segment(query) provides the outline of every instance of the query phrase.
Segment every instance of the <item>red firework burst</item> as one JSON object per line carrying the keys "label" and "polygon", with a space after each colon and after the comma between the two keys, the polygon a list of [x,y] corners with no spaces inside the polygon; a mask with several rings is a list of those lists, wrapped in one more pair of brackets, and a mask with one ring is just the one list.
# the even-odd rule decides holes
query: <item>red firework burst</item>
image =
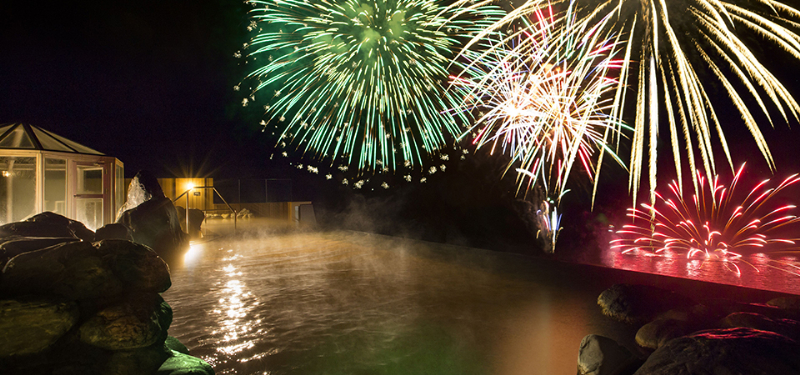
{"label": "red firework burst", "polygon": [[[722,184],[717,176],[707,181],[698,171],[698,193],[693,194],[690,199],[685,199],[677,181],[668,184],[674,198],[666,198],[657,192],[655,205],[641,204],[642,209],[630,208],[627,215],[634,221],[616,232],[619,238],[611,241],[611,249],[634,254],[649,256],[667,256],[684,255],[688,258],[696,258],[722,260],[733,272],[741,273],[735,261],[742,261],[743,255],[759,252],[764,253],[786,252],[798,249],[796,245],[797,238],[785,238],[780,233],[786,233],[787,226],[800,222],[800,218],[789,213],[797,207],[790,204],[776,204],[774,199],[781,191],[800,181],[798,174],[792,175],[775,187],[770,187],[770,179],[764,180],[753,187],[740,201],[741,194],[736,194],[735,189],[744,171],[743,164],[736,173],[729,188]],[[799,268],[795,265],[782,263],[796,273]]]}

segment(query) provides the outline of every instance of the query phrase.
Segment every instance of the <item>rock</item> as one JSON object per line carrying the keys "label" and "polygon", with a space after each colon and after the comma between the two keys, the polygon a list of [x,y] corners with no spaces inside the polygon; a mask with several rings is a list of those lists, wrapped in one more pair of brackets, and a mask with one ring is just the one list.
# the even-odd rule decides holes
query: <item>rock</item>
{"label": "rock", "polygon": [[738,312],[746,312],[760,314],[773,319],[782,319],[787,318],[796,320],[800,318],[799,312],[791,309],[783,309],[768,305],[758,304],[742,303],[724,299],[711,299],[703,302],[718,320],[730,314]]}
{"label": "rock", "polygon": [[168,336],[165,342],[166,347],[177,352],[189,355],[189,349],[182,343],[176,338],[172,336]]}
{"label": "rock", "polygon": [[655,287],[642,285],[617,284],[599,294],[597,302],[601,307],[603,314],[617,320],[632,324],[643,324],[650,321],[660,314],[671,309],[688,307],[696,304],[691,299],[666,290]]}
{"label": "rock", "polygon": [[[50,367],[54,369],[53,373],[68,375],[76,375],[91,374],[106,375],[105,368],[114,352],[87,344],[80,341],[80,333],[78,327],[86,317],[82,315],[82,319],[78,321],[78,325],[71,330],[54,345],[48,352],[46,357],[50,363]],[[81,306],[82,314],[90,315],[83,306]],[[43,362],[40,358],[40,363]]]}
{"label": "rock", "polygon": [[117,222],[126,226],[131,230],[133,241],[150,247],[159,255],[169,261],[176,259],[188,249],[188,240],[180,225],[175,207],[168,198],[153,198],[136,207],[122,213]]}
{"label": "rock", "polygon": [[93,366],[86,365],[60,364],[52,371],[52,375],[105,375]]}
{"label": "rock", "polygon": [[678,309],[672,309],[658,315],[656,319],[672,319],[682,321],[701,321],[709,323],[715,319],[712,315],[708,307],[702,304],[695,305]]}
{"label": "rock", "polygon": [[656,349],[662,346],[667,342],[678,337],[684,336],[696,330],[689,322],[672,319],[657,319],[642,326],[637,332],[635,338],[636,343],[643,348],[652,349]]}
{"label": "rock", "polygon": [[64,226],[57,224],[37,222],[14,222],[0,226],[0,238],[3,238],[13,236],[23,237],[56,238],[73,238],[78,239],[74,232],[66,226]]}
{"label": "rock", "polygon": [[642,361],[634,356],[625,348],[612,339],[597,335],[591,334],[584,337],[580,345],[578,361],[578,375],[616,375],[631,374],[641,365]]}
{"label": "rock", "polygon": [[165,195],[157,179],[148,171],[144,170],[139,170],[129,184],[126,202],[121,206],[117,215],[117,220],[118,222],[123,212],[137,207],[143,203],[154,198],[164,198]]}
{"label": "rock", "polygon": [[171,282],[168,265],[151,249],[131,241],[121,240],[103,240],[93,244],[104,256],[114,273],[126,286],[127,290],[162,293],[171,287]]}
{"label": "rock", "polygon": [[189,208],[189,229],[190,230],[186,231],[186,210],[182,207],[176,205],[176,210],[178,215],[179,223],[181,224],[181,228],[188,233],[191,238],[197,238],[201,237],[201,228],[202,224],[205,219],[205,215],[202,210]]}
{"label": "rock", "polygon": [[795,340],[800,340],[800,322],[789,319],[771,319],[761,314],[744,312],[740,312],[730,314],[721,320],[720,325],[725,328],[745,327],[765,331],[777,333]]}
{"label": "rock", "polygon": [[242,209],[236,213],[236,216],[240,218],[249,218],[253,216],[253,213],[249,210],[246,208],[244,208]]}
{"label": "rock", "polygon": [[767,302],[766,305],[786,310],[797,310],[795,312],[800,312],[800,297],[778,297]]}
{"label": "rock", "polygon": [[77,237],[84,241],[90,242],[94,241],[94,236],[95,234],[82,223],[52,212],[44,212],[32,216],[24,220],[24,222],[30,222],[56,225],[63,226],[70,229]]}
{"label": "rock", "polygon": [[3,282],[0,286],[0,295],[53,294],[66,297],[71,300],[81,300],[113,297],[121,294],[125,291],[140,291],[163,292],[171,285],[167,265],[152,250],[133,242],[121,240],[105,240],[95,243],[78,242],[64,243],[47,248],[18,255],[7,262],[2,275]]}
{"label": "rock", "polygon": [[4,267],[7,262],[16,255],[41,249],[62,243],[79,241],[75,237],[67,238],[15,238],[9,241],[3,242],[0,246],[0,271]]}
{"label": "rock", "polygon": [[83,242],[73,242],[60,244],[47,248],[18,255],[8,261],[3,271],[3,283],[0,287],[0,293],[7,295],[21,295],[30,294],[49,295],[56,294],[74,300],[116,295],[122,292],[122,284],[108,268],[102,266],[102,262],[91,243]]}
{"label": "rock", "polygon": [[116,223],[112,223],[104,226],[98,229],[95,233],[95,241],[98,241],[106,239],[112,239],[127,240],[132,241],[133,239],[129,229],[125,226],[121,224]]}
{"label": "rock", "polygon": [[154,375],[214,375],[213,369],[209,364],[202,360],[179,352],[173,351],[172,356],[165,361]]}
{"label": "rock", "polygon": [[166,347],[162,342],[148,347],[132,350],[123,350],[113,352],[104,367],[102,374],[107,375],[129,375],[152,374],[156,372],[164,362],[172,356],[172,351]]}
{"label": "rock", "polygon": [[58,302],[41,299],[34,299],[30,300],[0,300],[0,357],[7,357],[31,354],[40,352],[51,346],[71,328],[78,321],[79,313],[77,303],[64,301]]}
{"label": "rock", "polygon": [[163,344],[167,336],[167,331],[172,319],[172,311],[168,304],[157,294],[140,294],[99,311],[80,326],[79,330],[81,342],[109,350],[127,350],[143,348],[156,344]]}
{"label": "rock", "polygon": [[637,344],[643,348],[650,349],[656,349],[668,341],[675,338],[680,337],[699,330],[706,329],[717,328],[716,319],[707,306],[700,304],[678,309],[672,309],[658,315],[656,319],[642,326],[637,332],[635,338]]}
{"label": "rock", "polygon": [[653,352],[634,375],[682,375],[705,374],[747,374],[782,375],[797,374],[800,367],[800,344],[793,340],[775,333],[755,330],[748,328],[733,328],[702,331],[689,336],[677,338],[670,341]]}

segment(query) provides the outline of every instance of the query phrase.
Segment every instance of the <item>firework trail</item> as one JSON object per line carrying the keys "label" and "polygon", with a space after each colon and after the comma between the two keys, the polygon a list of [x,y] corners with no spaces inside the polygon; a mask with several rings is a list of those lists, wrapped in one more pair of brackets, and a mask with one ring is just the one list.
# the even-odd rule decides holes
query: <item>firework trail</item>
{"label": "firework trail", "polygon": [[[700,190],[689,199],[685,199],[677,182],[673,181],[668,187],[675,198],[666,198],[657,192],[655,205],[641,204],[642,209],[630,208],[627,215],[634,221],[615,233],[621,237],[611,241],[611,248],[622,252],[651,256],[676,256],[683,255],[688,258],[715,259],[724,261],[740,273],[734,261],[743,261],[742,256],[746,253],[778,253],[797,249],[796,242],[798,238],[783,238],[780,234],[798,223],[800,219],[789,212],[797,206],[772,203],[781,191],[800,181],[798,174],[792,175],[775,187],[770,187],[770,180],[761,181],[742,198],[734,191],[745,169],[743,164],[734,176],[729,188],[720,183],[718,176],[708,181],[698,172],[697,178]],[[793,273],[800,271],[796,266],[785,264],[791,268]]]}
{"label": "firework trail", "polygon": [[472,35],[500,19],[505,12],[483,0],[473,4],[464,0],[445,5],[433,0],[375,0],[366,2],[351,0],[251,0],[254,36],[249,47],[254,49],[250,54],[257,66],[247,78],[253,82],[252,94],[266,97],[265,116],[280,129],[282,142],[294,143],[303,153],[321,159],[337,160],[364,170],[388,170],[404,164],[421,165],[424,156],[440,148],[460,134],[461,119],[440,114],[457,100],[444,90],[448,76],[447,67],[451,59]]}
{"label": "firework trail", "polygon": [[620,50],[620,42],[610,35],[602,33],[603,23],[589,27],[576,23],[575,14],[569,11],[555,15],[551,8],[542,8],[531,14],[531,18],[505,36],[499,33],[485,33],[478,50],[463,50],[457,64],[463,71],[460,75],[451,77],[452,87],[464,99],[456,111],[477,113],[477,121],[469,131],[474,133],[474,142],[479,148],[490,144],[493,153],[498,148],[512,157],[508,168],[516,167],[520,188],[527,182],[528,189],[538,182],[559,197],[564,190],[574,163],[578,161],[590,179],[598,177],[603,156],[606,152],[623,165],[608,144],[619,139],[624,125],[609,113],[613,111],[614,97],[620,82],[609,77],[611,72],[620,68],[622,63],[616,56]]}
{"label": "firework trail", "polygon": [[[554,253],[559,234],[561,230],[561,222],[562,214],[559,213],[557,204],[553,199],[546,197],[541,203],[539,208],[536,212],[536,219],[539,229],[536,235],[537,239],[541,238],[544,244],[543,248],[546,253]],[[558,198],[559,202],[565,193],[566,194],[569,190],[564,190]]]}
{"label": "firework trail", "polygon": [[[657,147],[659,122],[665,116],[668,121],[670,142],[680,185],[682,165],[681,149],[698,150],[701,160],[696,160],[693,152],[687,152],[689,170],[695,171],[700,163],[706,175],[714,175],[716,170],[712,150],[712,136],[716,133],[731,169],[733,164],[716,108],[720,103],[712,102],[708,87],[712,84],[721,86],[740,115],[770,167],[774,169],[774,164],[767,144],[749,107],[757,107],[772,125],[774,114],[767,108],[770,103],[786,123],[791,118],[798,119],[800,107],[786,87],[759,61],[757,55],[746,41],[749,37],[777,46],[796,59],[800,59],[800,10],[777,0],[590,0],[576,1],[560,0],[561,3],[577,9],[579,23],[593,24],[603,22],[603,27],[628,36],[625,61],[639,61],[623,64],[621,71],[621,83],[613,114],[622,114],[628,86],[635,87],[636,102],[633,143],[630,161],[631,176],[629,185],[635,202],[647,153],[651,202],[655,201]],[[469,44],[477,43],[484,37],[536,12],[549,4],[549,0],[530,0],[475,37]],[[694,190],[699,191],[698,181],[693,174]]]}

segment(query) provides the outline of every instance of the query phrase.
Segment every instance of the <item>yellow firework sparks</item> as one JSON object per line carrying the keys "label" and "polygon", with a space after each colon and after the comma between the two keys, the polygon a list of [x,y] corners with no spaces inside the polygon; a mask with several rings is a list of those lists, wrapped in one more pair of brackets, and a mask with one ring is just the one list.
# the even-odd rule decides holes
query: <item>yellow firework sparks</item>
{"label": "yellow firework sparks", "polygon": [[[615,110],[622,114],[628,78],[636,94],[634,134],[630,164],[631,176],[629,185],[635,202],[647,154],[651,202],[655,199],[657,150],[659,119],[667,117],[675,166],[680,180],[682,145],[686,148],[689,170],[695,170],[700,163],[708,176],[716,173],[712,150],[712,138],[715,133],[730,165],[733,169],[729,148],[716,109],[720,103],[712,101],[708,86],[714,84],[722,87],[738,112],[770,167],[775,166],[764,137],[748,104],[750,99],[772,124],[776,112],[787,122],[791,118],[798,119],[800,107],[786,87],[764,66],[744,40],[744,35],[763,38],[789,53],[792,57],[800,59],[800,10],[779,1],[769,0],[733,1],[719,0],[596,0],[575,1],[559,0],[564,4],[577,8],[580,14],[578,23],[590,24],[611,19],[604,27],[625,35],[628,41],[625,61],[638,60],[638,64],[624,63]],[[549,0],[530,0],[475,38],[473,43],[492,32],[507,26],[549,5]],[[694,148],[699,152],[700,160],[695,160]],[[696,191],[699,183],[696,178],[692,180]],[[768,109],[769,102],[777,112]],[[704,82],[705,74],[712,78]]]}

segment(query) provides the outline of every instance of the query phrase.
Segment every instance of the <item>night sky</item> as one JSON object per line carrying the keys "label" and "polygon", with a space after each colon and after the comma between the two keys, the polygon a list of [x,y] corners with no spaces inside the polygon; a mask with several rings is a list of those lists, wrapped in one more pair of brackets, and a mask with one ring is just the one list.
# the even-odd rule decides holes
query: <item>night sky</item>
{"label": "night sky", "polygon": [[39,126],[119,158],[124,162],[128,177],[140,169],[149,169],[164,177],[213,176],[222,173],[257,175],[267,165],[258,159],[268,158],[271,151],[265,151],[254,138],[257,127],[248,128],[237,118],[242,115],[236,104],[237,97],[232,88],[243,73],[233,55],[245,41],[246,9],[241,1],[137,1],[77,3],[67,2],[4,2],[0,7],[0,88],[0,123],[24,122]]}
{"label": "night sky", "polygon": [[[242,95],[232,89],[247,74],[234,55],[247,40],[248,6],[239,0],[167,1],[140,1],[80,2],[4,1],[0,8],[0,123],[23,122],[42,127],[123,160],[128,178],[141,169],[148,169],[163,177],[268,178],[303,178],[327,187],[322,176],[299,171],[288,165],[291,160],[280,158],[271,159],[274,143],[262,133],[253,116],[241,107]],[[762,126],[778,162],[779,175],[800,170],[796,158],[799,125],[776,121],[775,129]],[[722,110],[722,123],[738,123],[726,129],[737,165],[746,159],[758,173],[768,173],[766,166],[735,112]],[[769,58],[768,64],[796,95],[800,95],[799,64],[772,49],[757,52]],[[627,182],[623,173],[610,171],[613,180],[606,184],[618,195],[627,195]],[[662,164],[671,162],[671,155],[664,153],[658,157]],[[479,168],[468,173],[484,173]],[[668,149],[668,142],[662,142],[663,149]]]}

